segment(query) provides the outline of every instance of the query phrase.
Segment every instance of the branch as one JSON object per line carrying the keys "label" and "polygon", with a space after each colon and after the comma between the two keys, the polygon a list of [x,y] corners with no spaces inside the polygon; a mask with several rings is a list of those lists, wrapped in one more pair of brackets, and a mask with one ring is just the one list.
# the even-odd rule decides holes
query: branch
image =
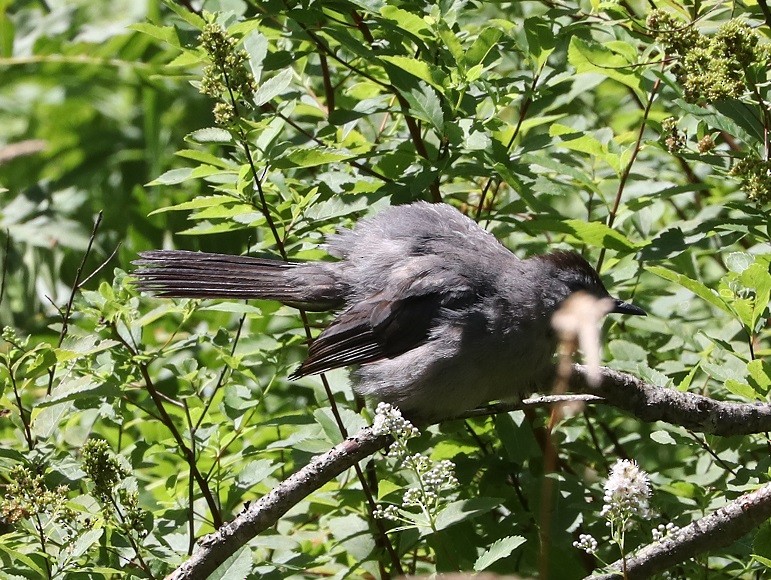
{"label": "branch", "polygon": [[[645,547],[633,556],[626,559],[626,575],[627,579],[648,578],[657,573],[704,552],[728,546],[753,530],[759,525],[771,517],[771,482],[756,491],[743,495],[711,514],[662,539]],[[592,580],[614,580],[622,577],[622,561],[611,563],[611,569],[619,571],[606,574],[591,576]]]}
{"label": "branch", "polygon": [[350,467],[387,445],[390,439],[388,435],[377,435],[368,427],[321,455],[314,457],[309,464],[299,470],[266,495],[243,511],[233,520],[202,540],[196,553],[169,576],[166,580],[175,580],[205,578],[230,556],[264,530],[272,526],[290,509],[311,493]]}
{"label": "branch", "polygon": [[[473,409],[455,418],[460,419],[488,415],[565,402],[604,403],[628,412],[646,422],[663,421],[682,426],[694,431],[722,435],[750,434],[771,430],[771,404],[745,404],[716,401],[700,395],[653,386],[631,375],[601,367],[599,385],[591,386],[588,381],[586,367],[574,364],[570,387],[585,394],[536,396],[517,403],[491,405],[482,409]],[[169,576],[169,580],[179,580],[205,577],[212,572],[224,561],[258,534],[276,524],[279,518],[307,496],[350,467],[387,445],[388,437],[374,434],[370,428],[366,428],[324,454],[313,458],[310,462],[232,520],[202,540],[196,553]],[[771,486],[767,492],[771,497]]]}
{"label": "branch", "polygon": [[584,365],[575,365],[575,372],[569,384],[572,390],[602,397],[606,404],[628,412],[644,422],[662,421],[697,432],[725,436],[754,434],[771,430],[771,404],[718,401],[701,395],[651,385],[634,376],[601,366],[599,386],[590,386]]}

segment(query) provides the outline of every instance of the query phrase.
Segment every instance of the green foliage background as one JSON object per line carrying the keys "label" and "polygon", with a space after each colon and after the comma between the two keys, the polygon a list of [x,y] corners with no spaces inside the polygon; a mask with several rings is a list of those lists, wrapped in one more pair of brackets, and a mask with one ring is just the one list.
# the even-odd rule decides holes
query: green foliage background
{"label": "green foliage background", "polygon": [[[614,293],[644,306],[649,317],[607,321],[605,362],[657,385],[724,399],[767,402],[771,379],[768,308],[771,285],[769,45],[771,17],[766,2],[493,2],[368,0],[309,3],[227,0],[198,2],[0,2],[0,196],[0,235],[4,245],[0,319],[7,328],[0,351],[0,483],[3,487],[0,557],[7,577],[161,577],[185,560],[195,542],[341,437],[319,378],[286,381],[304,351],[305,331],[296,311],[275,304],[172,301],[137,295],[125,273],[139,250],[167,247],[320,259],[323,236],[387,205],[421,199],[450,202],[482,223],[520,256],[571,246],[595,263]],[[546,550],[554,579],[584,577],[601,563],[571,546],[581,532],[600,539],[599,556],[608,563],[620,557],[600,516],[603,478],[615,458],[633,457],[651,475],[657,517],[627,534],[626,551],[650,542],[650,527],[671,521],[682,526],[769,478],[768,437],[706,438],[673,425],[644,423],[597,405],[563,421],[552,436],[559,453],[556,500]],[[434,426],[417,440],[415,450],[454,462],[459,488],[448,498],[441,527],[415,526],[389,534],[407,571],[487,570],[532,576],[543,561],[538,535],[544,479],[545,410]],[[229,563],[229,576],[387,575],[395,570],[377,538],[358,479],[346,473],[308,498]],[[771,563],[768,526],[737,544],[680,566],[675,575],[750,578]],[[351,394],[344,371],[328,377],[349,433],[366,424]],[[380,500],[398,504],[407,481],[392,464],[376,459]],[[232,41],[203,51],[198,40],[207,23],[216,22]],[[322,325],[327,315],[312,315],[310,328]]]}

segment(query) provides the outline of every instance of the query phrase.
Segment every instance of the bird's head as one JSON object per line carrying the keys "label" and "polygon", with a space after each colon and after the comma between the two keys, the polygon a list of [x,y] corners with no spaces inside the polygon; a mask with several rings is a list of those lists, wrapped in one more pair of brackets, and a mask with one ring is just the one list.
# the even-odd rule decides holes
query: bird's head
{"label": "bird's head", "polygon": [[569,251],[557,251],[532,258],[538,262],[537,267],[545,275],[546,293],[552,296],[555,300],[554,306],[558,307],[567,298],[574,293],[583,291],[597,298],[611,298],[614,302],[614,307],[610,312],[633,315],[646,315],[645,311],[632,304],[611,296],[605,287],[596,270],[578,253]]}

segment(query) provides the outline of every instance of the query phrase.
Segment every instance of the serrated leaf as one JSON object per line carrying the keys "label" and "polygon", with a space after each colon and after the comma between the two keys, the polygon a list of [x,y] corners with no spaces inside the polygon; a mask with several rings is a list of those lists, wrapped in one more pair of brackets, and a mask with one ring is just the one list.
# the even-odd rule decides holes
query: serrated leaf
{"label": "serrated leaf", "polygon": [[22,563],[40,578],[45,578],[49,576],[46,572],[35,563],[30,557],[23,553],[9,547],[4,539],[4,536],[0,536],[0,550],[8,555],[12,562],[17,562]]}
{"label": "serrated leaf", "polygon": [[180,211],[195,210],[234,202],[238,201],[231,196],[225,195],[214,195],[210,196],[201,196],[197,197],[192,200],[175,205],[161,208],[150,213],[149,216],[171,211]]}
{"label": "serrated leaf", "polygon": [[196,13],[175,0],[165,0],[164,4],[182,19],[193,27],[198,30],[203,30],[206,25],[206,21]]}
{"label": "serrated leaf", "polygon": [[293,149],[286,155],[274,161],[273,166],[279,169],[290,168],[298,168],[313,167],[326,164],[333,163],[349,159],[355,156],[354,154],[317,147],[318,148],[301,148]]}
{"label": "serrated leaf", "polygon": [[513,550],[526,542],[525,538],[521,536],[510,536],[496,541],[478,558],[474,564],[474,571],[480,571],[484,570],[500,559],[509,556]]}
{"label": "serrated leaf", "polygon": [[117,387],[113,384],[94,381],[88,377],[78,377],[76,379],[65,381],[54,387],[51,394],[47,396],[37,403],[34,408],[39,409],[50,407],[62,403],[77,400],[81,400],[88,397],[98,397],[117,394]]}
{"label": "serrated leaf", "polygon": [[242,489],[249,489],[263,480],[281,466],[269,460],[265,459],[251,461],[239,468],[239,472],[235,481],[237,486]]}
{"label": "serrated leaf", "polygon": [[748,362],[747,366],[748,372],[752,380],[755,384],[755,390],[759,391],[761,394],[766,395],[771,389],[771,364],[759,359]]}
{"label": "serrated leaf", "polygon": [[472,45],[465,54],[463,60],[466,66],[470,68],[482,63],[489,53],[496,45],[503,33],[500,29],[492,27],[488,27],[483,29],[474,41]]}
{"label": "serrated leaf", "polygon": [[131,24],[128,28],[137,31],[155,38],[175,47],[181,48],[181,43],[176,30],[173,26],[160,26],[145,22]]}
{"label": "serrated leaf", "polygon": [[733,272],[740,273],[747,269],[753,262],[753,257],[749,254],[745,252],[732,252],[727,255],[724,260],[726,267]]}
{"label": "serrated leaf", "polygon": [[445,77],[444,73],[436,67],[424,61],[404,56],[380,56],[380,60],[393,65],[413,76],[428,83],[443,92],[443,84]]}
{"label": "serrated leaf", "polygon": [[73,560],[75,560],[87,552],[102,536],[105,529],[99,528],[88,530],[76,538],[75,541],[68,545],[67,556]]}
{"label": "serrated leaf", "polygon": [[444,21],[440,21],[438,28],[439,35],[454,59],[456,64],[463,66],[465,62],[464,58],[465,52],[457,36],[447,25]]}
{"label": "serrated leaf", "polygon": [[399,29],[407,32],[421,39],[428,39],[433,36],[430,28],[425,20],[419,16],[413,13],[391,5],[385,5],[380,10],[381,16],[395,23]]}
{"label": "serrated leaf", "polygon": [[291,67],[283,70],[260,85],[254,96],[254,102],[256,106],[260,106],[270,101],[284,91],[290,85],[293,75]]}
{"label": "serrated leaf", "polygon": [[687,289],[713,306],[729,314],[733,315],[732,311],[725,302],[719,297],[717,293],[710,289],[700,282],[661,266],[645,266],[646,270],[660,277],[670,281],[675,282]]}
{"label": "serrated leaf", "polygon": [[421,82],[418,88],[413,90],[409,93],[404,95],[405,100],[410,104],[410,114],[416,118],[426,122],[436,129],[439,133],[443,133],[444,121],[444,115],[439,98],[435,91],[425,83]]}
{"label": "serrated leaf", "polygon": [[726,389],[733,394],[747,400],[756,400],[761,399],[759,395],[749,384],[732,379],[727,379],[724,384]]}
{"label": "serrated leaf", "polygon": [[536,65],[540,68],[546,61],[555,48],[557,36],[552,29],[554,25],[552,21],[537,17],[526,19],[523,26],[528,43],[528,51],[534,58]]}
{"label": "serrated leaf", "polygon": [[106,350],[111,348],[119,344],[117,341],[108,339],[100,340],[94,335],[73,338],[69,337],[63,342],[62,346],[55,350],[57,362],[64,362]]}
{"label": "serrated leaf", "polygon": [[527,224],[528,231],[547,232],[557,232],[570,235],[579,241],[593,247],[605,248],[626,254],[636,251],[646,244],[634,242],[619,232],[600,222],[588,222],[580,220],[561,220],[550,218],[540,218]]}

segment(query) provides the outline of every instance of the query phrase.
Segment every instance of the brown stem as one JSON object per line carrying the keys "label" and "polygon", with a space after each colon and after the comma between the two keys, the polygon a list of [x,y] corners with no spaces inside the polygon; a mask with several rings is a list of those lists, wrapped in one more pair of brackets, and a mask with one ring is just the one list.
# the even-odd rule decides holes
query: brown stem
{"label": "brown stem", "polygon": [[[145,386],[155,405],[162,422],[173,436],[179,448],[182,452],[188,464],[191,474],[195,479],[212,514],[212,518],[215,528],[221,527],[224,520],[207,482],[198,469],[194,452],[186,445],[182,436],[164,406],[163,399],[157,390],[149,373],[147,365],[142,362],[135,362],[142,376]],[[113,325],[113,334],[117,339],[128,351],[133,357],[137,357],[138,353],[131,344],[127,342]]]}
{"label": "brown stem", "polygon": [[[657,77],[649,95],[633,150],[629,160],[622,172],[619,182],[613,206],[607,218],[606,224],[610,229],[613,226],[620,204],[623,192],[635,161],[640,151],[647,121],[657,92],[661,83],[660,77]],[[606,248],[602,247],[596,268],[600,273],[605,256]]]}
{"label": "brown stem", "polygon": [[[543,66],[535,73],[528,93],[520,108],[520,112],[518,118],[514,131],[506,147],[506,151],[509,152],[518,135],[529,108],[533,101],[533,95],[543,70]],[[480,197],[479,203],[476,209],[475,218],[478,221],[484,206],[484,202],[488,191],[494,181],[494,177],[490,176],[482,190]]]}
{"label": "brown stem", "polygon": [[[101,210],[97,215],[88,243],[87,247],[76,273],[76,276],[72,286],[68,301],[62,316],[62,326],[59,337],[57,347],[61,347],[68,331],[68,324],[74,301],[76,294],[80,287],[80,278],[87,259],[91,251],[96,235],[97,231],[102,220],[103,214]],[[53,386],[53,382],[55,377],[56,365],[51,365],[48,372],[49,378],[46,393],[50,396]]]}

